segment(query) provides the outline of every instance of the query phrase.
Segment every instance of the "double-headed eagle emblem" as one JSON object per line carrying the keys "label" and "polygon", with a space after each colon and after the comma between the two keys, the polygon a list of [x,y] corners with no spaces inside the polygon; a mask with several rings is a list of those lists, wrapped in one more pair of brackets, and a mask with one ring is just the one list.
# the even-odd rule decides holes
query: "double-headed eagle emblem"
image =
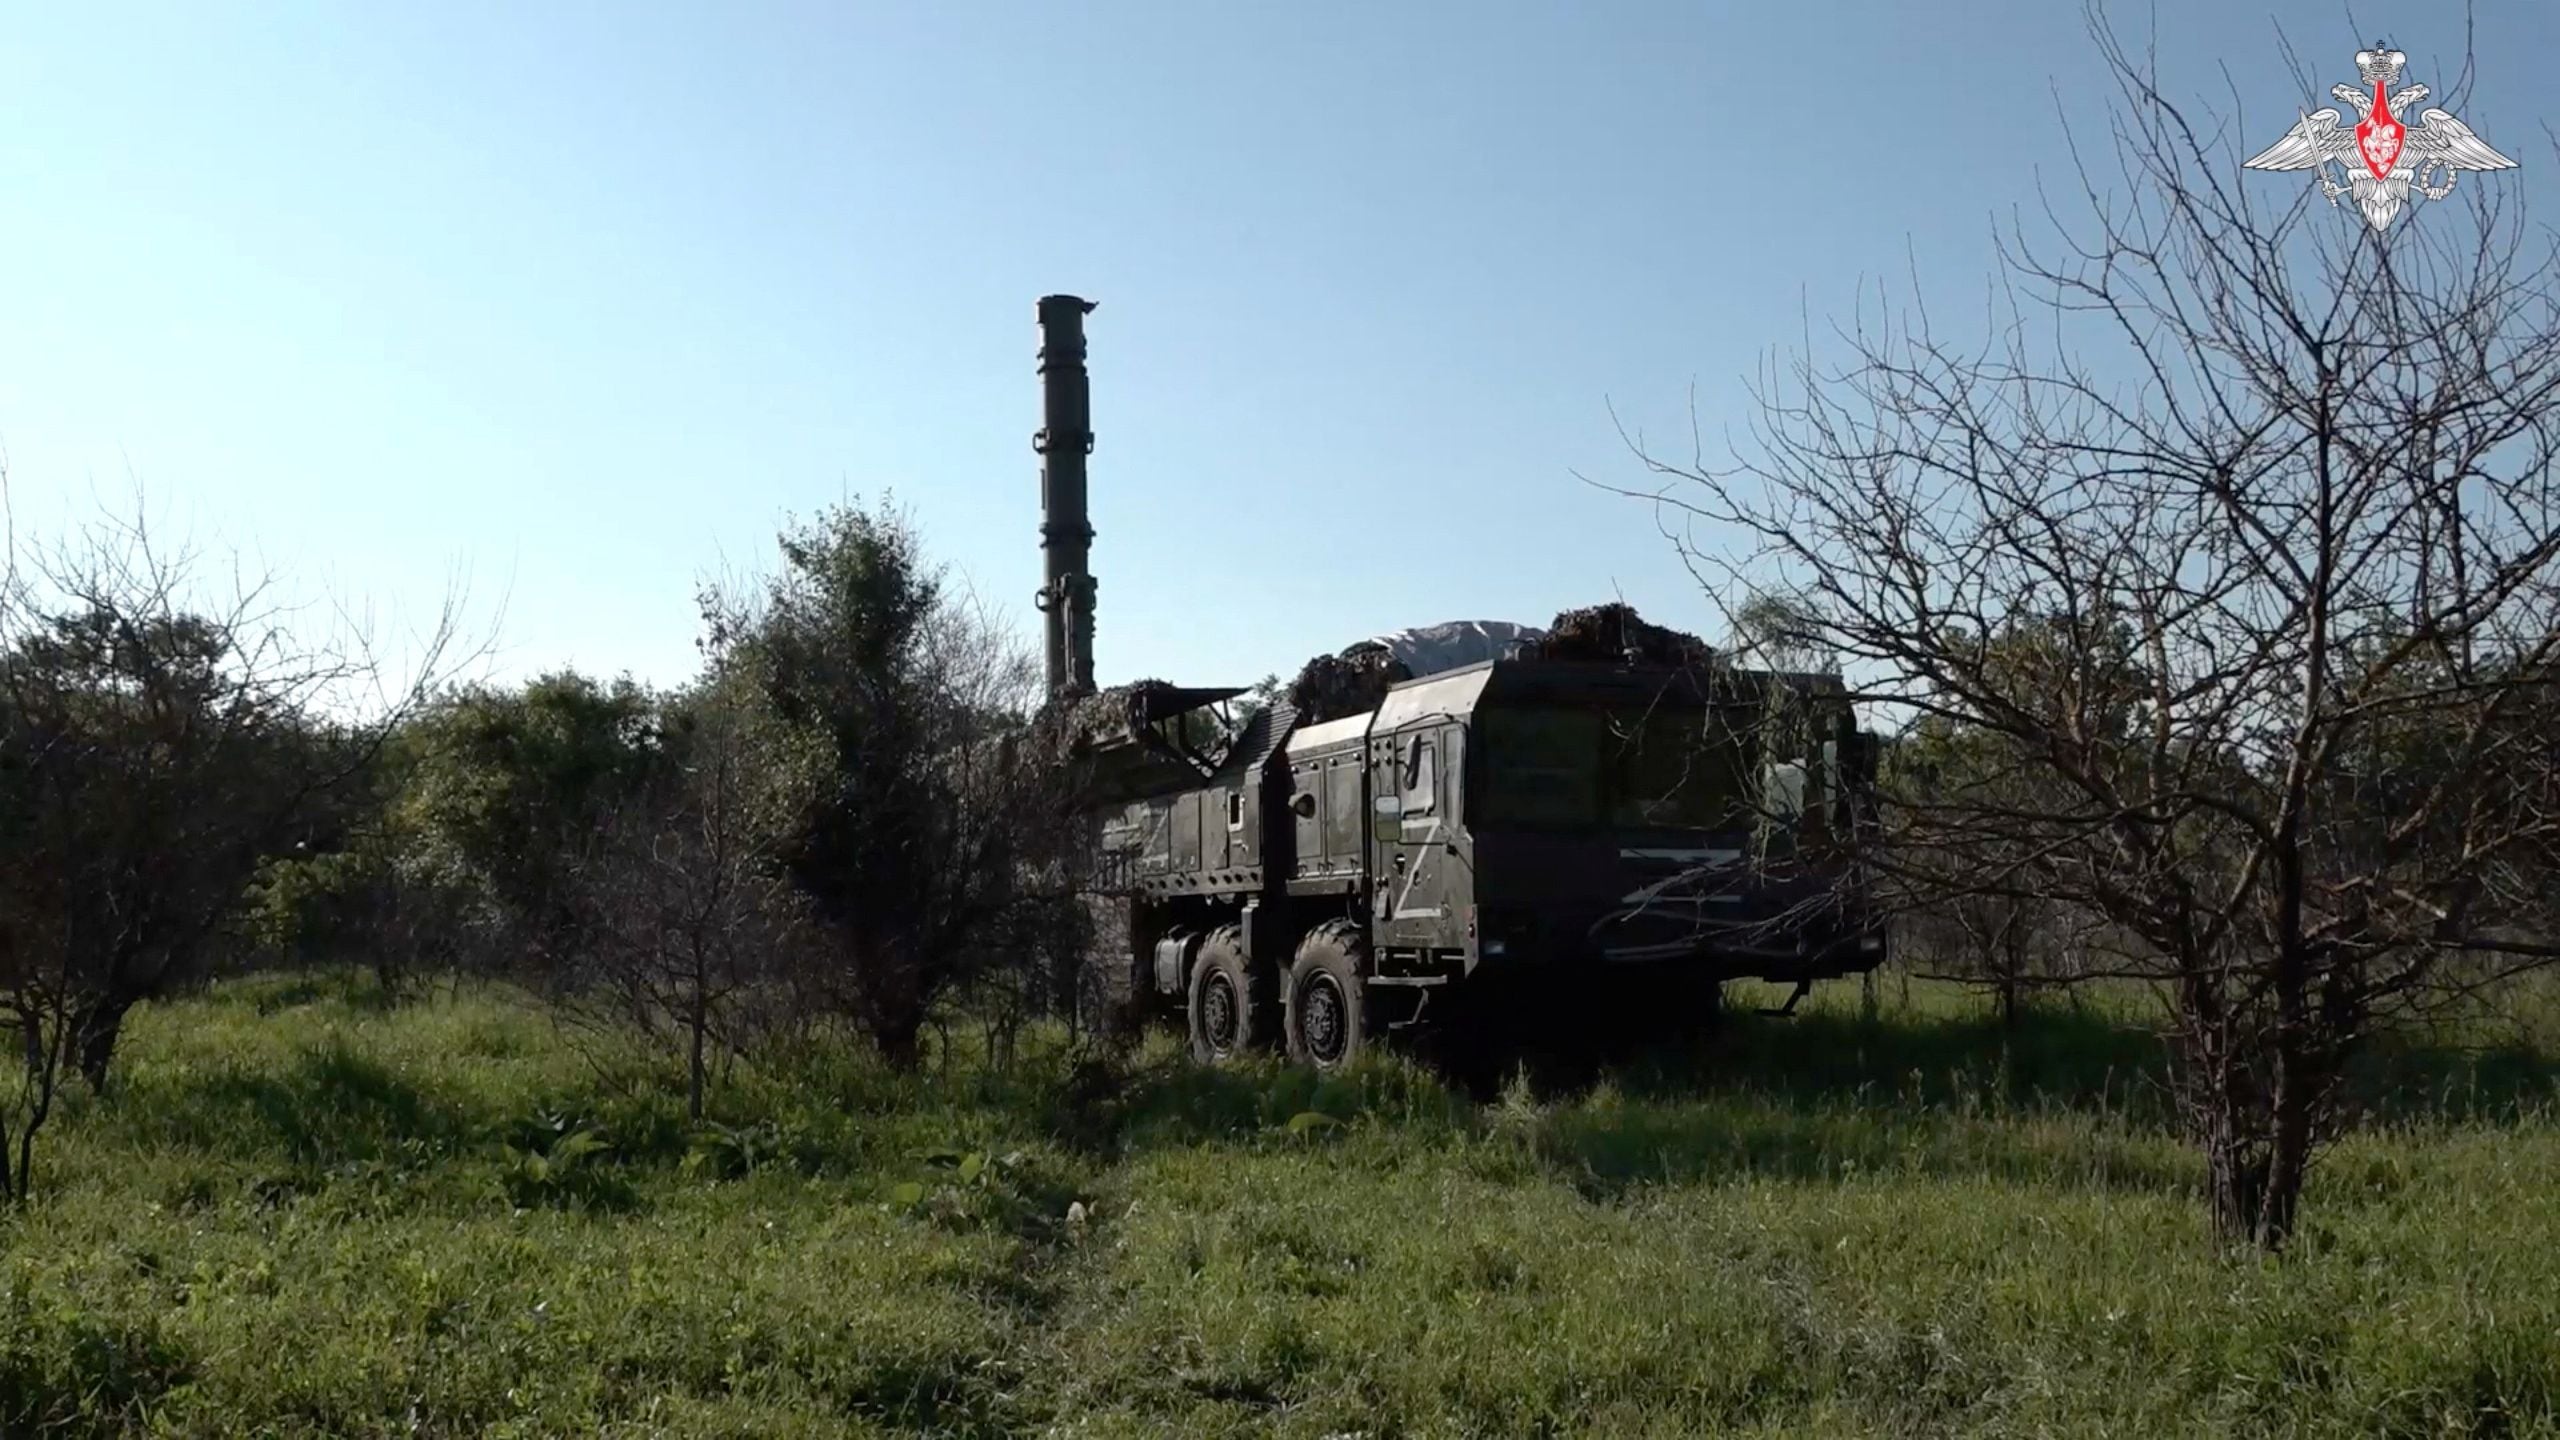
{"label": "double-headed eagle emblem", "polygon": [[[2427,108],[2412,127],[2402,117],[2431,93],[2421,83],[2391,92],[2407,59],[2401,51],[2378,47],[2355,54],[2359,74],[2370,94],[2343,84],[2332,87],[2332,97],[2353,108],[2360,119],[2350,128],[2341,124],[2341,110],[2329,107],[2306,115],[2283,139],[2245,163],[2245,168],[2278,171],[2313,170],[2322,193],[2334,204],[2350,194],[2374,230],[2384,230],[2409,201],[2412,190],[2432,201],[2449,195],[2461,170],[2513,169],[2517,164],[2485,144],[2470,128],[2441,108]],[[2346,184],[2331,179],[2328,165],[2340,165]]]}

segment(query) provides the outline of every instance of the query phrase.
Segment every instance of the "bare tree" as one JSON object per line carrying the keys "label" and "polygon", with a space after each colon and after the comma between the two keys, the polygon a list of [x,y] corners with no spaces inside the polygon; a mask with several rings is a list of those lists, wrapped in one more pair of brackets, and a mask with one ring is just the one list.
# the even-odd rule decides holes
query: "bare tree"
{"label": "bare tree", "polygon": [[1963,734],[2005,783],[1935,790],[1889,781],[1880,867],[1905,907],[1997,896],[2101,929],[2130,953],[2114,970],[2156,983],[2174,1020],[2179,1088],[2206,1159],[2218,1232],[2272,1250],[2293,1234],[2305,1173],[2344,1115],[2340,1082],[2358,1047],[2445,989],[2560,956],[2550,909],[2560,793],[2548,723],[2560,634],[2560,319],[2549,245],[2504,212],[2492,180],[2375,230],[2353,211],[2240,168],[2229,138],[2159,88],[2151,58],[2129,52],[2092,12],[2092,27],[2121,99],[2111,133],[2122,184],[2105,190],[2082,160],[2082,219],[2045,208],[2058,242],[2004,233],[1991,336],[1971,346],[1939,339],[1927,317],[1860,322],[1836,371],[1803,359],[1754,386],[1759,420],[1731,464],[1667,463],[1636,446],[1665,485],[1647,494],[1717,531],[1713,548],[1682,527],[1692,565],[1720,586],[1779,581],[1806,598],[1822,644],[1841,655],[1868,703]]}
{"label": "bare tree", "polygon": [[[1992,993],[2004,1032],[2016,1030],[2027,995],[2073,983],[2105,963],[2090,958],[2104,946],[2096,920],[2070,905],[1997,882],[1974,890],[1950,884],[1912,888],[1935,890],[1897,916],[1901,935],[1896,948],[1905,974],[1984,987]],[[1883,780],[1896,803],[1899,874],[1951,878],[1970,872],[2003,875],[2022,858],[2009,850],[1987,855],[1989,837],[1962,823],[1939,828],[1915,819],[1924,815],[1957,819],[1982,814],[2038,813],[2075,803],[2037,763],[2017,761],[2006,738],[1932,718],[1899,737]]]}
{"label": "bare tree", "polygon": [[688,1115],[702,1119],[711,1054],[742,1055],[752,1044],[751,1028],[766,1012],[751,1003],[758,990],[784,984],[802,947],[803,910],[776,860],[778,794],[758,769],[752,717],[736,693],[710,685],[666,707],[656,773],[640,794],[609,809],[567,868],[566,904],[583,940],[543,977],[565,1014],[619,1031],[626,1025],[651,1038],[672,1039],[685,1057]]}
{"label": "bare tree", "polygon": [[1813,606],[1802,597],[1762,588],[1748,595],[1731,610],[1729,652],[1735,662],[1793,672],[1834,668],[1838,659],[1822,646],[1820,625]]}
{"label": "bare tree", "polygon": [[237,581],[222,595],[201,584],[194,556],[161,548],[137,512],[40,549],[10,536],[0,580],[0,984],[0,999],[21,1028],[25,1057],[12,1158],[0,1158],[0,1189],[26,1194],[34,1135],[48,1116],[60,1077],[73,1070],[103,1091],[123,1021],[134,1006],[196,979],[243,909],[261,862],[290,850],[342,795],[359,788],[389,729],[418,702],[453,649],[454,611],[446,609],[407,681],[395,683],[357,627],[315,643],[296,634],[302,616],[276,599],[272,583]]}

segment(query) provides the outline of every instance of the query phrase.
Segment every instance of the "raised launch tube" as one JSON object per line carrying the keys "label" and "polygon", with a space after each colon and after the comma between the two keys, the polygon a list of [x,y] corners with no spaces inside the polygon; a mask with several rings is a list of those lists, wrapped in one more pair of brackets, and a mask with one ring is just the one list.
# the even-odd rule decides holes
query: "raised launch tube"
{"label": "raised launch tube", "polygon": [[1044,296],[1036,305],[1041,338],[1037,359],[1044,397],[1044,423],[1032,443],[1041,460],[1042,538],[1046,577],[1034,604],[1043,612],[1047,686],[1052,697],[1082,696],[1094,692],[1092,648],[1097,584],[1088,567],[1093,531],[1089,521],[1086,460],[1093,448],[1083,317],[1096,306],[1074,295]]}

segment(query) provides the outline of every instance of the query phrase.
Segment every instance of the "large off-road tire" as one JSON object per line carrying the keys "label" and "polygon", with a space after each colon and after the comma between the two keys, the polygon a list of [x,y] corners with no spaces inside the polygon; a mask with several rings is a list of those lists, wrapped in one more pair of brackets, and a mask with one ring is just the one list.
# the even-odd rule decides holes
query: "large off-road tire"
{"label": "large off-road tire", "polygon": [[1248,965],[1239,929],[1230,925],[1212,932],[1203,942],[1191,976],[1187,1011],[1192,1058],[1203,1064],[1225,1064],[1272,1047],[1278,1026],[1278,1000],[1269,968]]}
{"label": "large off-road tire", "polygon": [[1354,1063],[1371,1045],[1365,975],[1365,944],[1355,927],[1343,920],[1323,922],[1300,941],[1286,980],[1284,1013],[1288,1055],[1293,1061],[1328,1073]]}

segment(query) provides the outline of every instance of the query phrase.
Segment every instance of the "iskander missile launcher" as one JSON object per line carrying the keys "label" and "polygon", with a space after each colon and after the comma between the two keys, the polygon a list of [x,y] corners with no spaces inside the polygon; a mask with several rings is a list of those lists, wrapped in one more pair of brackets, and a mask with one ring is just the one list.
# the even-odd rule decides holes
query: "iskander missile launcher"
{"label": "iskander missile launcher", "polygon": [[1247,686],[1093,685],[1094,600],[1085,462],[1093,451],[1083,323],[1093,304],[1062,294],[1039,301],[1044,585],[1039,595],[1052,704],[1070,732],[1088,820],[1082,883],[1109,921],[1098,970],[1121,1000],[1184,1024],[1196,1057],[1213,1063],[1272,1048],[1320,1069],[1345,1065],[1390,1033],[1417,1027],[1466,1041],[1557,1025],[1647,1027],[1712,1019],[1725,981],[1752,978],[1792,984],[1791,1006],[1814,981],[1871,970],[1887,951],[1862,864],[1873,834],[1874,736],[1860,730],[1838,677],[1750,669],[1611,606],[1566,617],[1548,628],[1454,623],[1356,648],[1324,671],[1345,685],[1302,686],[1237,713]]}

